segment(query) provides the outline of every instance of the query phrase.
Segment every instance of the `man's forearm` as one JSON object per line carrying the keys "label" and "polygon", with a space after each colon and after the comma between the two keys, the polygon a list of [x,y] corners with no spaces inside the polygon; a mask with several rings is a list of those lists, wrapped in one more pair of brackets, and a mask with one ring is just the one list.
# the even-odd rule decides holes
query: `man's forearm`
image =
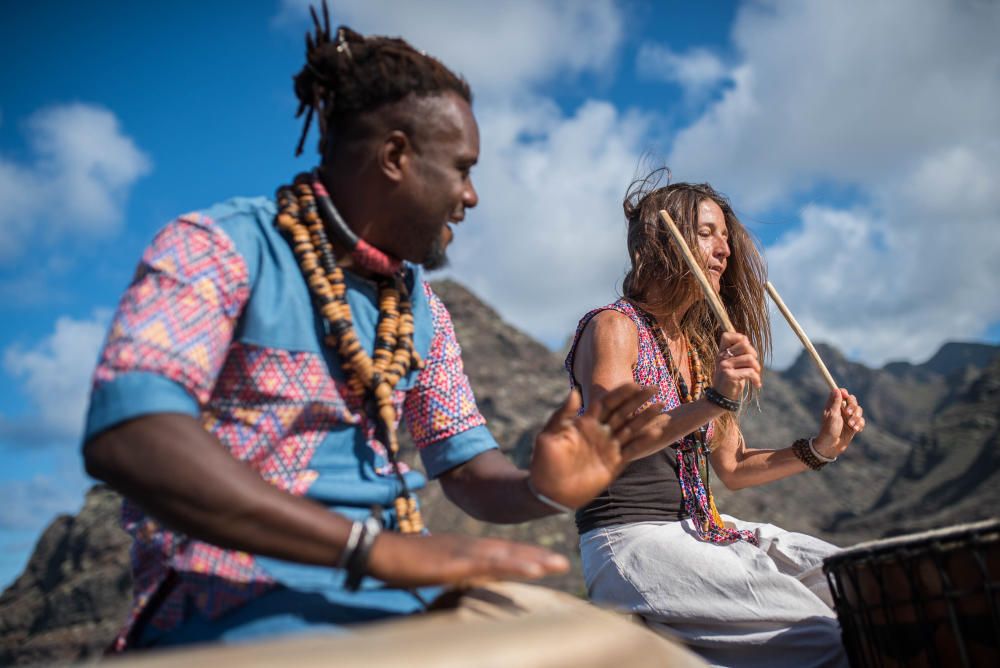
{"label": "man's forearm", "polygon": [[559,512],[535,497],[528,484],[529,472],[516,468],[499,450],[490,450],[480,454],[471,460],[443,474],[440,481],[447,497],[471,516],[483,521],[505,524],[524,522]]}
{"label": "man's forearm", "polygon": [[288,494],[264,481],[257,473],[231,456],[193,417],[176,414],[156,414],[126,422],[99,435],[86,444],[84,452],[88,473],[107,482],[166,525],[198,539],[228,548],[305,563],[332,565],[337,560],[350,528],[350,522],[314,502]]}

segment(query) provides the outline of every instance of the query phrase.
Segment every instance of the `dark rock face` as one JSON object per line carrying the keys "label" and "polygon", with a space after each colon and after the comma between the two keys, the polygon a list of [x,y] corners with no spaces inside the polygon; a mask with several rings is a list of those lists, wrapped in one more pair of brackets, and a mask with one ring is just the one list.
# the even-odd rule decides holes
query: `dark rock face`
{"label": "dark rock face", "polygon": [[0,665],[67,663],[98,656],[117,631],[126,614],[131,598],[131,578],[128,549],[131,540],[118,526],[121,498],[105,486],[96,486],[88,494],[83,508],[76,517],[59,516],[43,533],[25,571],[0,597]]}
{"label": "dark rock face", "polygon": [[[828,346],[816,346],[835,379],[856,394],[865,409],[868,426],[841,461],[817,474],[806,473],[760,487],[733,492],[716,490],[722,509],[747,520],[768,521],[788,529],[810,533],[840,545],[987,518],[1000,514],[1000,461],[996,454],[1000,441],[1000,346],[949,343],[926,364],[904,366],[899,362],[877,370],[846,361]],[[785,373],[767,373],[760,412],[750,412],[742,423],[750,447],[781,447],[792,440],[815,433],[828,390],[805,353]]]}
{"label": "dark rock face", "polygon": [[[1000,515],[1000,347],[977,344],[948,344],[926,364],[893,363],[880,370],[850,362],[829,346],[817,346],[837,381],[860,397],[870,424],[842,460],[818,473],[806,473],[761,487],[734,492],[715,486],[721,510],[747,520],[765,521],[844,544]],[[119,497],[100,485],[88,494],[86,505],[77,517],[58,517],[42,535],[25,573],[0,597],[0,664],[55,663],[84,659],[99,654],[116,632],[131,602],[127,536],[118,528]],[[434,287],[452,313],[468,374],[481,408],[504,453],[522,468],[528,466],[534,435],[567,394],[568,384],[562,365],[563,358],[502,321],[497,313],[455,282],[442,281]],[[747,410],[742,428],[750,447],[783,447],[816,431],[828,390],[805,354],[787,372],[767,372],[760,408]],[[576,532],[571,516],[557,516],[522,525],[494,526],[473,520],[445,498],[440,486],[432,482],[421,494],[426,521],[433,531],[508,538],[546,546],[574,559],[573,571],[543,583],[582,596]],[[419,469],[419,458],[410,446],[405,458]]]}

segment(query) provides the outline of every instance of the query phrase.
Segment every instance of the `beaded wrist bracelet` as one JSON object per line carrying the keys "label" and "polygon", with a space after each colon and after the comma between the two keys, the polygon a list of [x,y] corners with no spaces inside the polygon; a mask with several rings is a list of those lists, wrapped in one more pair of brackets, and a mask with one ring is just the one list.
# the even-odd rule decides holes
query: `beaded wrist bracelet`
{"label": "beaded wrist bracelet", "polygon": [[835,458],[831,459],[816,452],[812,445],[812,439],[797,439],[792,446],[793,452],[797,458],[808,466],[811,470],[818,470],[837,459]]}
{"label": "beaded wrist bracelet", "polygon": [[712,403],[732,412],[736,412],[740,410],[742,401],[734,400],[720,393],[712,387],[707,387],[703,392],[703,396]]}

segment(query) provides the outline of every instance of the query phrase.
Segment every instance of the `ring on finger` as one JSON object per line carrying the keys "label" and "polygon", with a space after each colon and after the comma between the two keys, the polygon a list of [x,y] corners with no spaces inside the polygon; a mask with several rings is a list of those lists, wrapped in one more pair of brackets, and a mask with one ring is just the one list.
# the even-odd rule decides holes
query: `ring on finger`
{"label": "ring on finger", "polygon": [[727,347],[723,352],[721,356],[722,359],[727,359],[731,358],[735,356],[732,352],[731,350],[732,349]]}

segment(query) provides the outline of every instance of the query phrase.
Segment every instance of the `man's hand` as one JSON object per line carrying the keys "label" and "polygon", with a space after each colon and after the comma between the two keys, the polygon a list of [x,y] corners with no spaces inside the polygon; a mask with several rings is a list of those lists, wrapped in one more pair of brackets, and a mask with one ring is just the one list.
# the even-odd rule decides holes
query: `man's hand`
{"label": "man's hand", "polygon": [[533,579],[566,572],[569,568],[569,562],[565,557],[534,546],[491,538],[473,538],[448,534],[424,536],[383,532],[376,539],[371,552],[368,567],[369,574],[393,586],[408,587],[439,584],[444,585],[468,584],[475,581],[505,579]]}
{"label": "man's hand", "polygon": [[660,438],[660,429],[646,430],[664,407],[660,404],[652,404],[640,413],[635,412],[655,394],[656,389],[643,387],[630,383],[617,388],[592,403],[582,415],[577,415],[582,402],[578,390],[573,390],[567,400],[550,418],[536,439],[530,470],[532,484],[539,493],[561,504],[575,508],[585,504],[606,487],[620,474],[626,463],[622,455],[623,448],[635,447],[643,442]]}

